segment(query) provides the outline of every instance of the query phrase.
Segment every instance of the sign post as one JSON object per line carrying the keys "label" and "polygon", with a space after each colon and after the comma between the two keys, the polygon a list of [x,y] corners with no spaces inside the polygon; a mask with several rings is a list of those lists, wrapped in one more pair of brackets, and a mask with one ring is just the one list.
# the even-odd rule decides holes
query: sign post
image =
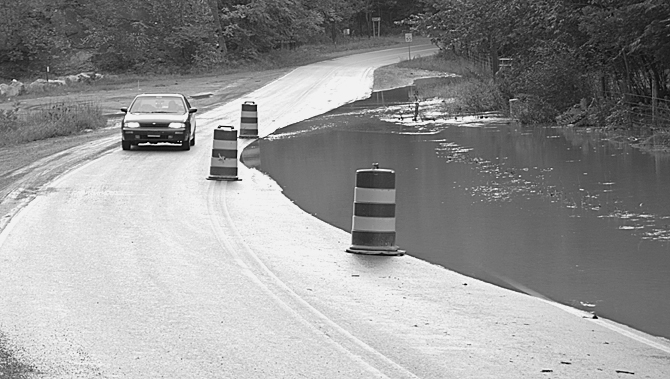
{"label": "sign post", "polygon": [[[371,18],[373,25],[373,36],[380,37],[380,25],[381,17],[373,17]],[[376,34],[375,31],[375,22],[376,24]]]}
{"label": "sign post", "polygon": [[411,60],[411,46],[412,38],[412,34],[411,32],[409,33],[405,33],[405,40],[408,44],[408,59]]}

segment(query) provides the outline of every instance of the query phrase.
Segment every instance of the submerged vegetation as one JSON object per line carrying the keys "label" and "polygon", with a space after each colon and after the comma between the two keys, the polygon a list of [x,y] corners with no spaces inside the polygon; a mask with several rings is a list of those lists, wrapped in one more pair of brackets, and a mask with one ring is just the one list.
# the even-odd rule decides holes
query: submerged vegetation
{"label": "submerged vegetation", "polygon": [[439,98],[448,100],[444,102],[445,112],[452,115],[479,113],[493,111],[504,112],[506,100],[489,72],[466,58],[456,56],[447,52],[443,52],[433,56],[416,58],[398,63],[397,67],[419,69],[452,74],[452,76],[416,81],[416,92],[419,99]]}

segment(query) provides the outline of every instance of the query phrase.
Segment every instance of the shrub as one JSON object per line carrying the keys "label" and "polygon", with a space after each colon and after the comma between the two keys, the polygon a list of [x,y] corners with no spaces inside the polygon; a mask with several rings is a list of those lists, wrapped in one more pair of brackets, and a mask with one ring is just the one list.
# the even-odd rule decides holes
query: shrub
{"label": "shrub", "polygon": [[0,134],[14,130],[18,128],[19,118],[18,114],[20,107],[20,102],[15,102],[12,109],[6,110],[0,110]]}
{"label": "shrub", "polygon": [[583,64],[575,58],[573,52],[562,45],[557,43],[548,43],[548,46],[535,46],[533,58],[525,61],[518,61],[513,69],[499,72],[499,82],[501,86],[501,91],[511,98],[518,98],[520,94],[529,94],[534,99],[527,103],[533,122],[554,122],[556,116],[563,111],[580,102],[581,98],[589,98],[589,82],[583,73]]}
{"label": "shrub", "polygon": [[445,103],[446,111],[453,114],[478,113],[492,111],[502,111],[505,107],[506,98],[504,99],[495,81],[488,73],[487,69],[474,64],[467,60],[448,53],[442,53],[432,56],[403,61],[398,64],[399,67],[427,70],[443,73],[452,74],[450,77],[446,77],[416,81],[417,90],[422,98],[436,97],[450,100]]}

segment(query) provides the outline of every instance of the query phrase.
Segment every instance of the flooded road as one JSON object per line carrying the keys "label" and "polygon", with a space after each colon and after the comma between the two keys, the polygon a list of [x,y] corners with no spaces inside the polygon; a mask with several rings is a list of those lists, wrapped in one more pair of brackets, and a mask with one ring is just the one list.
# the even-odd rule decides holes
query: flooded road
{"label": "flooded road", "polygon": [[350,232],[356,169],[370,168],[373,162],[396,171],[397,204],[396,217],[397,243],[408,254],[476,278],[583,309],[653,334],[670,338],[670,201],[670,155],[651,155],[586,131],[551,127],[523,127],[503,120],[471,118],[445,120],[423,112],[415,123],[412,119],[414,106],[408,102],[408,88],[385,92],[286,128],[256,142],[242,153],[243,163],[269,174],[302,209],[325,221]]}

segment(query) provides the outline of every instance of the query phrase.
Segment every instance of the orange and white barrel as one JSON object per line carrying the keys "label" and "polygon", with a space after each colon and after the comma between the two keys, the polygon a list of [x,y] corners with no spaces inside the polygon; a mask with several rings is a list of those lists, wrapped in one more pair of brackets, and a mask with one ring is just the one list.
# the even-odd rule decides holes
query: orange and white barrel
{"label": "orange and white barrel", "polygon": [[213,180],[238,180],[237,171],[237,131],[231,126],[220,126],[214,130],[214,135],[212,152],[210,170],[210,176],[206,179]]}
{"label": "orange and white barrel", "polygon": [[403,255],[405,251],[399,249],[395,242],[396,235],[395,226],[395,171],[387,169],[380,169],[375,162],[372,169],[361,169],[356,171],[356,179],[352,225],[352,246],[346,251],[351,253],[373,255]]}
{"label": "orange and white barrel", "polygon": [[252,101],[245,101],[242,105],[240,128],[239,138],[258,138],[258,126],[257,105]]}

